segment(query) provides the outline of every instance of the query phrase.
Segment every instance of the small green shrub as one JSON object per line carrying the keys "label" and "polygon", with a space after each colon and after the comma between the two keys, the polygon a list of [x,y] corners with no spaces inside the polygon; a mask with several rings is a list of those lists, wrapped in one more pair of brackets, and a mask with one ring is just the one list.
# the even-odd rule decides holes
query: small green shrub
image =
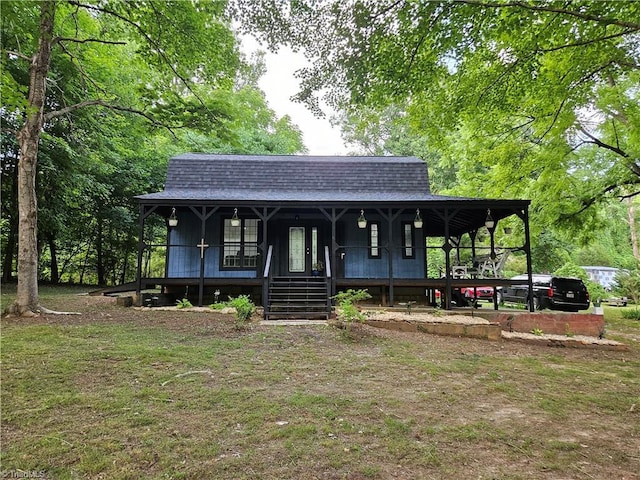
{"label": "small green shrub", "polygon": [[228,305],[226,303],[222,302],[217,302],[212,304],[208,307],[211,308],[213,310],[221,310],[225,308],[227,308]]}
{"label": "small green shrub", "polygon": [[357,302],[371,298],[371,296],[367,290],[357,290],[350,289],[339,293],[333,297],[339,309],[338,316],[338,320],[344,324],[348,332],[353,321],[363,322],[366,318],[364,314],[357,308]]}
{"label": "small green shrub", "polygon": [[622,310],[621,313],[622,317],[626,319],[635,320],[640,320],[640,309],[636,307],[637,308]]}
{"label": "small green shrub", "polygon": [[241,323],[248,321],[255,312],[256,309],[254,304],[248,295],[241,295],[235,298],[230,298],[227,305],[236,309],[236,320]]}
{"label": "small green shrub", "polygon": [[192,303],[186,298],[182,298],[184,299],[178,300],[176,302],[178,310],[179,309],[189,308],[193,307]]}
{"label": "small green shrub", "polygon": [[542,330],[538,328],[534,328],[531,332],[532,334],[538,336],[542,336],[544,334],[543,330]]}
{"label": "small green shrub", "polygon": [[567,323],[565,323],[565,335],[568,337],[573,337],[574,335],[572,331],[570,329],[570,325]]}

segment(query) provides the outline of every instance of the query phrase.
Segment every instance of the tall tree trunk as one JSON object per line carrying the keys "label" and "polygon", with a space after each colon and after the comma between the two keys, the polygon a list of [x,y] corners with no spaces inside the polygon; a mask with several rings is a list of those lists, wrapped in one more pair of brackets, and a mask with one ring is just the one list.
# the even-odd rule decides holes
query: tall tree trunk
{"label": "tall tree trunk", "polygon": [[628,210],[628,218],[630,230],[630,234],[633,254],[636,260],[640,261],[640,251],[638,243],[638,236],[636,228],[635,217],[635,210],[633,202],[633,198],[627,198]]}
{"label": "tall tree trunk", "polygon": [[43,125],[43,113],[46,91],[46,81],[50,65],[51,50],[53,39],[53,29],[56,4],[52,1],[43,1],[40,5],[40,21],[38,49],[31,62],[28,104],[25,122],[17,136],[20,149],[18,163],[18,214],[19,218],[18,237],[18,278],[17,297],[12,309],[16,313],[22,315],[32,315],[38,306],[37,209],[36,186],[36,174],[39,143]]}

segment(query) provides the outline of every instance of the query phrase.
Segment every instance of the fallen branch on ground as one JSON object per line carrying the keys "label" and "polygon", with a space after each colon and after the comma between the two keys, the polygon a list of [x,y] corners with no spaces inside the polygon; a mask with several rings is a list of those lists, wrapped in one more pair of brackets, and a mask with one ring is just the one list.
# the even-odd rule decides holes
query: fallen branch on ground
{"label": "fallen branch on ground", "polygon": [[38,311],[39,309],[40,313],[51,315],[82,315],[80,314],[82,313],[78,312],[54,311],[42,306],[38,306]]}
{"label": "fallen branch on ground", "polygon": [[4,316],[9,317],[35,317],[41,314],[50,315],[81,315],[81,312],[73,312],[59,311],[51,310],[47,308],[40,305],[33,310],[27,309],[22,311],[18,308],[17,304],[13,304],[6,308],[4,312]]}
{"label": "fallen branch on ground", "polygon": [[[212,371],[210,370],[199,370],[197,371],[190,371],[175,375],[174,378],[179,378],[190,375],[197,374],[208,374],[212,375]],[[173,378],[162,383],[161,386],[165,386],[173,380]]]}

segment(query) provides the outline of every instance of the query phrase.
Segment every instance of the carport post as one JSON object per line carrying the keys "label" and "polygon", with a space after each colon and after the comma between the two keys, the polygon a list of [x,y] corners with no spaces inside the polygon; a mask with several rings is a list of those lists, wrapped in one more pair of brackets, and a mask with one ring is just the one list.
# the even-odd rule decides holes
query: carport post
{"label": "carport post", "polygon": [[535,312],[535,307],[532,295],[533,295],[532,265],[531,252],[530,234],[529,221],[528,210],[528,206],[523,210],[522,215],[518,214],[524,222],[525,240],[524,247],[526,255],[527,269],[528,279],[529,297],[530,295],[529,308],[530,312]]}

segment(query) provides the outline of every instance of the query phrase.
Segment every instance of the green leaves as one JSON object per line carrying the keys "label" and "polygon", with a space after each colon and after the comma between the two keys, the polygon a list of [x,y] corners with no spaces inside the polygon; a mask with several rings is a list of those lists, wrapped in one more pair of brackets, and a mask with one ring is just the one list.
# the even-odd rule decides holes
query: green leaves
{"label": "green leaves", "polygon": [[[334,1],[310,8],[280,9],[279,18],[288,18],[290,35],[286,40],[304,47],[314,66],[302,72],[302,86],[297,98],[315,108],[320,94],[332,105],[343,110],[346,134],[366,151],[428,156],[421,144],[438,153],[429,161],[435,177],[451,178],[446,172],[454,169],[457,173],[456,182],[446,181],[450,193],[476,196],[527,197],[534,199],[535,223],[558,224],[570,231],[592,226],[596,216],[591,207],[615,199],[623,190],[636,188],[640,181],[638,118],[640,4],[633,2],[578,1],[567,4],[548,2],[372,2],[362,0],[343,4]],[[401,144],[390,141],[390,131],[403,132],[408,139]],[[396,119],[387,115],[395,109]]]}
{"label": "green leaves", "polygon": [[[105,283],[129,280],[134,273],[138,213],[133,196],[162,189],[168,157],[186,151],[235,151],[245,153],[297,153],[303,149],[300,131],[286,118],[277,118],[256,86],[264,67],[259,58],[247,62],[241,56],[223,1],[162,2],[113,0],[90,3],[72,0],[52,3],[56,11],[44,113],[45,123],[39,146],[37,182],[40,244],[49,246],[41,256],[41,272],[48,272],[51,262],[51,279]],[[8,231],[15,231],[17,202],[14,188],[18,148],[12,133],[19,130],[28,107],[29,61],[39,41],[39,12],[42,2],[23,1],[2,3],[2,95],[3,101],[2,216],[11,220]],[[54,272],[55,255],[60,256],[60,276]],[[13,236],[3,236],[3,241],[16,243]],[[12,258],[3,263],[11,268]]]}

